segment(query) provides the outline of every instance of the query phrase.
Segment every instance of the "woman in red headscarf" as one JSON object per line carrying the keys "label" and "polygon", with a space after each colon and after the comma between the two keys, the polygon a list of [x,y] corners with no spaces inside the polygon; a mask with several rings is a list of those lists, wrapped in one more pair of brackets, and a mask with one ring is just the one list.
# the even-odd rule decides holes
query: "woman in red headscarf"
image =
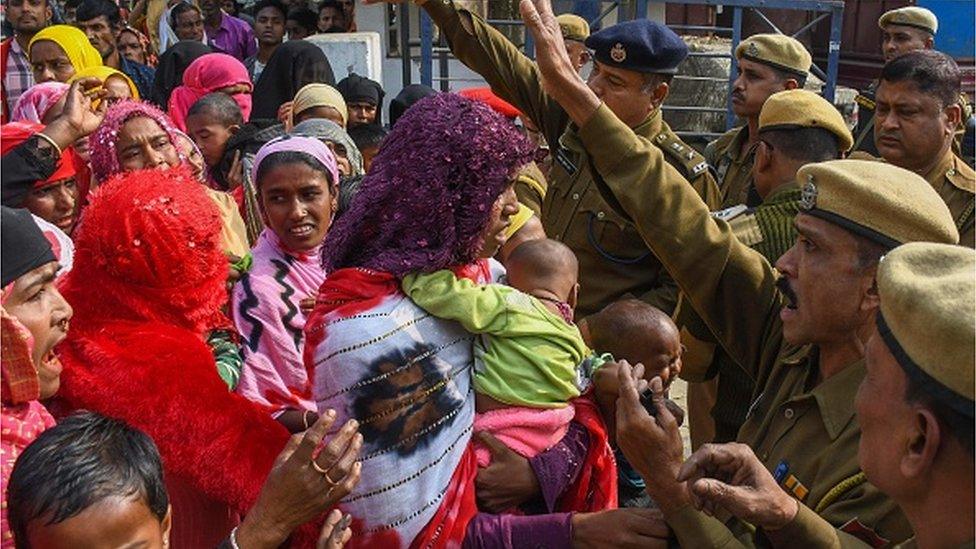
{"label": "woman in red headscarf", "polygon": [[92,193],[85,220],[77,235],[74,268],[64,279],[61,290],[77,311],[75,328],[58,350],[65,368],[60,396],[67,411],[86,409],[125,421],[151,435],[161,451],[174,510],[173,546],[178,547],[213,547],[220,543],[253,504],[263,481],[290,434],[279,424],[244,398],[230,392],[218,375],[214,357],[204,338],[212,330],[230,327],[230,322],[220,311],[228,296],[224,287],[227,269],[220,243],[220,215],[212,202],[184,166],[166,170],[152,169],[126,173],[109,180]]}
{"label": "woman in red headscarf", "polygon": [[[73,150],[69,148],[59,159],[56,171],[47,179],[36,181],[33,187],[19,203],[4,204],[8,206],[26,208],[39,217],[53,224],[70,236],[78,220],[78,189],[76,184],[77,166],[80,162]],[[0,127],[0,152],[4,154],[43,129],[44,125],[28,122],[11,122]]]}

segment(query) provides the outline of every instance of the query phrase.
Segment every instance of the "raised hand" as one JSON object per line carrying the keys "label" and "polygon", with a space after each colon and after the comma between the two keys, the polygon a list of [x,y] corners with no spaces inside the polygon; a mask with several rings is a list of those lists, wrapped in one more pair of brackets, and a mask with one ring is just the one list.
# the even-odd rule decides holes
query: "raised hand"
{"label": "raised hand", "polygon": [[717,508],[722,508],[740,519],[768,530],[775,530],[788,524],[795,516],[798,510],[798,502],[784,491],[748,445],[736,443],[723,444],[705,444],[680,467],[678,481],[687,481],[695,507],[709,514],[714,514]]}
{"label": "raised hand", "polygon": [[335,421],[336,413],[330,409],[311,427],[303,433],[293,435],[279,456],[263,487],[258,499],[237,531],[238,546],[252,548],[277,547],[284,542],[294,529],[311,520],[349,494],[360,479],[361,465],[357,460],[363,440],[358,431],[358,423],[353,420],[348,421],[316,455],[315,451],[321,445],[326,433]]}
{"label": "raised hand", "polygon": [[[63,150],[79,139],[87,136],[95,130],[103,120],[107,106],[107,101],[98,101],[106,96],[107,91],[102,88],[102,82],[97,78],[90,77],[80,79],[71,84],[66,94],[66,102],[62,113],[49,124],[42,132],[56,142],[59,146]],[[93,106],[97,101],[98,107]]]}
{"label": "raised hand", "polygon": [[690,499],[685,486],[677,481],[677,474],[682,462],[683,445],[677,422],[665,403],[662,380],[658,377],[653,378],[649,385],[657,418],[652,417],[641,403],[638,387],[639,379],[626,361],[621,361],[618,371],[619,394],[616,410],[616,423],[617,443],[629,462],[641,475],[647,485],[647,492],[666,513],[687,503]]}
{"label": "raised hand", "polygon": [[643,549],[666,548],[669,530],[659,510],[630,508],[622,508],[594,513],[575,513],[572,518],[574,547],[593,549],[605,548],[610,549],[626,548]]}
{"label": "raised hand", "polygon": [[535,41],[536,59],[544,90],[562,106],[576,124],[582,126],[599,107],[601,102],[595,94],[583,81],[577,72],[566,50],[564,41],[549,0],[520,0],[520,12],[525,25]]}

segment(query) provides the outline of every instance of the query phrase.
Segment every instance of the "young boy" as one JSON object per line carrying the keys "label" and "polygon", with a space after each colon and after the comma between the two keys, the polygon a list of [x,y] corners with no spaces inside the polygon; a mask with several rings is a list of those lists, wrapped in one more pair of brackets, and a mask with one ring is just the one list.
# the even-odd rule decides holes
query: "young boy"
{"label": "young boy", "polygon": [[200,149],[207,167],[212,170],[218,165],[223,155],[228,141],[240,128],[244,122],[240,108],[230,96],[222,93],[212,93],[203,97],[194,103],[189,110],[186,119],[187,133]]}
{"label": "young boy", "polygon": [[363,160],[364,173],[368,172],[372,162],[388,132],[385,128],[374,124],[357,125],[349,129],[348,134],[362,154]]}
{"label": "young boy", "polygon": [[[508,258],[507,273],[509,286],[500,284],[478,285],[447,270],[426,274],[410,274],[402,282],[403,290],[416,304],[435,316],[457,321],[469,332],[483,334],[475,350],[476,431],[488,431],[518,453],[529,458],[550,447],[564,436],[574,415],[574,408],[566,403],[579,395],[580,366],[592,354],[573,322],[573,309],[577,300],[578,262],[572,251],[561,242],[546,239],[529,241],[516,248]],[[490,460],[488,450],[475,443],[480,465],[487,465]]]}

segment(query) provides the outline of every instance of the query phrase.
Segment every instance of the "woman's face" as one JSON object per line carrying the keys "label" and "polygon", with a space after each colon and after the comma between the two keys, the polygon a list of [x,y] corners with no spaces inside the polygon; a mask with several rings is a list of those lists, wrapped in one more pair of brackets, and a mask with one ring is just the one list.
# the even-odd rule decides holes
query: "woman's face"
{"label": "woman's face", "polygon": [[133,97],[127,82],[122,77],[116,76],[109,76],[103,84],[103,88],[107,91],[106,100],[111,104],[123,99],[132,99]]}
{"label": "woman's face", "polygon": [[139,116],[126,121],[119,132],[117,142],[117,151],[118,161],[122,170],[126,172],[159,167],[166,168],[178,166],[181,162],[176,148],[163,128],[153,119],[143,116]]}
{"label": "woman's face", "polygon": [[146,64],[145,53],[137,36],[131,32],[126,31],[119,34],[117,41],[117,48],[120,54],[128,60],[142,64]]}
{"label": "woman's face", "polygon": [[232,96],[237,94],[248,93],[248,95],[251,91],[251,86],[248,84],[241,83],[217,89],[215,92],[223,93]]}
{"label": "woman's face", "polygon": [[73,310],[59,292],[54,281],[59,267],[57,262],[50,262],[27,273],[15,280],[3,305],[5,310],[23,324],[33,337],[32,360],[37,368],[40,385],[40,398],[45,399],[54,396],[59,387],[61,368],[57,361],[48,360],[55,346],[66,337]]}
{"label": "woman's face", "polygon": [[56,182],[39,189],[32,190],[27,196],[23,205],[33,214],[55,225],[66,233],[70,235],[74,229],[77,219],[76,205],[78,194],[75,179],[71,177]]}
{"label": "woman's face", "polygon": [[493,257],[506,240],[505,229],[509,226],[511,216],[518,212],[518,203],[514,188],[514,181],[512,181],[494,203],[489,222],[483,234],[483,244],[479,257],[486,258]]}
{"label": "woman's face", "polygon": [[352,171],[352,167],[347,155],[347,149],[341,144],[330,141],[323,141],[333,153],[336,159],[339,173],[341,177],[347,177],[351,175]]}
{"label": "woman's face", "polygon": [[321,245],[330,227],[337,202],[337,186],[330,184],[326,175],[303,162],[294,162],[275,166],[265,172],[257,183],[259,191],[259,201],[265,224],[274,231],[285,246],[294,251],[312,250]]}
{"label": "woman's face", "polygon": [[39,83],[51,81],[66,82],[76,73],[75,69],[67,55],[60,45],[50,40],[39,40],[30,47],[29,58],[35,83]]}

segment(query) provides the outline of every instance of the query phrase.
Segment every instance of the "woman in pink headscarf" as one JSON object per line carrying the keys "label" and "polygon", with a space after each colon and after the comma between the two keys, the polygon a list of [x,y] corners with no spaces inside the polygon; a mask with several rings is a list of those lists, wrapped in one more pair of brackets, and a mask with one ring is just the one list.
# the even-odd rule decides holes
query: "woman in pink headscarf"
{"label": "woman in pink headscarf", "polygon": [[209,93],[218,92],[231,96],[240,107],[245,121],[249,120],[252,104],[251,92],[253,88],[247,70],[242,63],[232,56],[221,53],[210,53],[193,60],[183,75],[182,85],[173,90],[169,100],[168,110],[171,118],[179,129],[186,131],[185,118],[191,106],[198,100]]}
{"label": "woman in pink headscarf", "polygon": [[[31,122],[45,124],[49,122],[61,112],[63,105],[63,100],[69,87],[66,83],[51,81],[37,84],[25,91],[19,98],[11,113],[11,121],[18,122]],[[51,109],[60,103],[62,108]]]}

